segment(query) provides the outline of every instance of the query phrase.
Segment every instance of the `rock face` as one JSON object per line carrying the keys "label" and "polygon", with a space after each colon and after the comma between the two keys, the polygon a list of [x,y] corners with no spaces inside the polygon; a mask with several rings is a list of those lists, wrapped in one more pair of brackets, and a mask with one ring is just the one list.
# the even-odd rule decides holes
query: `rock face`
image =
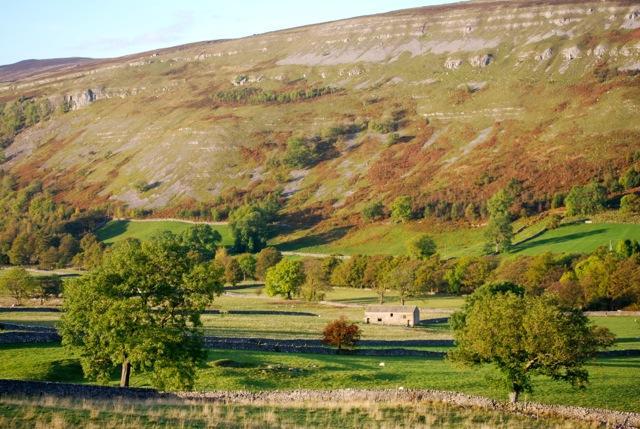
{"label": "rock face", "polygon": [[80,92],[75,93],[70,95],[64,96],[64,100],[71,108],[71,110],[75,110],[80,109],[86,107],[97,100],[103,97],[103,93],[102,89],[87,89]]}

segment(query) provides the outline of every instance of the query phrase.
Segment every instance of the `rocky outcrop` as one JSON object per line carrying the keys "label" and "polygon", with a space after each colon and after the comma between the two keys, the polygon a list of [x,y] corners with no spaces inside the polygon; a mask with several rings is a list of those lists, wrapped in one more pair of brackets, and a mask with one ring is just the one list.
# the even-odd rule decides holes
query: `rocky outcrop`
{"label": "rocky outcrop", "polygon": [[89,105],[97,100],[105,97],[104,92],[102,88],[98,88],[92,89],[90,88],[85,90],[75,93],[64,96],[64,100],[70,108],[71,110],[75,110],[83,108]]}
{"label": "rocky outcrop", "polygon": [[581,50],[576,46],[572,46],[574,47],[567,48],[562,51],[562,55],[566,62],[567,61],[572,61],[576,59],[580,58],[581,52]]}
{"label": "rocky outcrop", "polygon": [[495,58],[493,54],[484,54],[486,55],[482,55],[474,56],[469,59],[469,63],[474,67],[479,68],[483,68],[488,66],[492,63],[494,62]]}
{"label": "rocky outcrop", "polygon": [[536,61],[540,62],[549,60],[552,58],[553,54],[553,49],[551,48],[547,48],[542,52],[535,57]]}
{"label": "rocky outcrop", "polygon": [[447,69],[451,70],[455,70],[459,69],[462,65],[463,64],[463,60],[455,58],[450,58],[445,61],[444,67]]}

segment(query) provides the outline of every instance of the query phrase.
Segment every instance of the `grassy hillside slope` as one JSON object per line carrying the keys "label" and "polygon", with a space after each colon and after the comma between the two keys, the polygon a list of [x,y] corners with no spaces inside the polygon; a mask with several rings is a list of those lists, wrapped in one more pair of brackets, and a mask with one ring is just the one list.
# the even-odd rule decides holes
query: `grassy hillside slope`
{"label": "grassy hillside slope", "polygon": [[[590,1],[559,0],[554,2],[532,1],[473,3],[407,10],[280,31],[236,40],[200,43],[121,58],[78,65],[73,69],[45,73],[0,85],[0,103],[24,97],[47,99],[59,110],[52,118],[22,130],[5,151],[8,161],[3,166],[27,180],[39,178],[62,199],[79,206],[120,205],[132,208],[164,209],[202,204],[233,204],[280,188],[287,197],[288,218],[307,227],[334,222],[348,224],[367,201],[380,200],[388,203],[400,194],[412,195],[417,206],[430,201],[481,202],[513,178],[521,180],[528,200],[534,202],[594,178],[617,173],[628,166],[640,139],[639,102],[640,21],[637,2],[624,0]],[[289,137],[316,138],[320,157],[308,166],[292,168],[281,163]],[[391,131],[398,134],[395,145],[387,145]]]}

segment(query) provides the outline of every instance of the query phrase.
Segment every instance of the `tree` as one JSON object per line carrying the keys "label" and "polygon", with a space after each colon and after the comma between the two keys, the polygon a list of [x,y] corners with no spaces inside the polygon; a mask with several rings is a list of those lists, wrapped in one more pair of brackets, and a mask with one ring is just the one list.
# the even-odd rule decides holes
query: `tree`
{"label": "tree", "polygon": [[565,202],[567,210],[567,214],[570,216],[577,215],[589,215],[594,214],[602,210],[606,201],[606,191],[604,187],[596,182],[592,182],[585,186],[574,186],[566,197]]}
{"label": "tree", "polygon": [[413,257],[420,259],[424,259],[430,257],[436,253],[437,247],[435,241],[429,236],[425,234],[422,234],[411,241],[408,246],[409,250],[409,254]]}
{"label": "tree", "polygon": [[324,299],[326,292],[330,291],[331,287],[329,282],[331,271],[326,268],[328,268],[324,260],[316,259],[309,259],[304,262],[305,280],[300,289],[300,293],[303,298],[308,301],[319,301]]}
{"label": "tree", "polygon": [[640,213],[640,197],[636,194],[629,194],[622,197],[620,204],[620,210],[624,213]]}
{"label": "tree", "polygon": [[243,280],[255,279],[256,273],[256,266],[257,262],[255,257],[250,254],[243,254],[238,257],[237,260],[243,275]]}
{"label": "tree", "polygon": [[296,294],[305,280],[304,266],[301,261],[285,259],[267,270],[265,281],[265,292],[270,296],[281,295],[291,300],[293,294]]}
{"label": "tree", "polygon": [[251,205],[245,205],[231,212],[229,219],[229,224],[234,240],[234,250],[237,252],[257,252],[266,246],[268,234],[267,221],[260,209]]}
{"label": "tree", "polygon": [[386,282],[385,276],[388,270],[390,270],[393,266],[393,257],[389,256],[382,256],[379,255],[375,256],[368,257],[365,270],[364,270],[362,279],[364,286],[368,287],[375,291],[378,295],[380,304],[384,303],[385,296],[389,286]]}
{"label": "tree", "polygon": [[266,275],[266,271],[271,267],[275,265],[282,260],[282,254],[276,248],[272,247],[266,247],[259,252],[256,259],[256,276],[260,279],[264,280]]}
{"label": "tree", "polygon": [[74,265],[89,270],[96,268],[101,264],[104,252],[103,245],[97,239],[95,235],[91,234],[85,234],[80,241],[80,252],[74,257],[73,262]]}
{"label": "tree", "polygon": [[499,253],[507,251],[511,246],[513,236],[513,232],[511,224],[511,220],[509,212],[509,208],[513,202],[513,197],[505,189],[499,191],[488,200],[487,205],[489,216],[489,223],[485,234],[489,241],[487,246],[495,251],[495,253]]}
{"label": "tree", "polygon": [[625,189],[629,189],[634,188],[640,186],[640,171],[635,169],[637,168],[631,167],[625,171],[625,172],[620,178],[619,182],[621,186]]}
{"label": "tree", "polygon": [[163,390],[190,388],[193,384],[197,367],[203,362],[206,355],[202,348],[201,313],[217,294],[222,292],[222,271],[214,264],[201,262],[190,254],[190,249],[174,234],[167,232],[142,243],[131,239],[118,243],[107,253],[101,266],[65,286],[64,312],[59,326],[63,344],[78,353],[85,375],[101,382],[107,382],[114,367],[121,366],[120,386],[128,386],[131,371],[149,371],[153,386]]}
{"label": "tree", "polygon": [[220,233],[209,225],[205,224],[198,224],[189,228],[182,233],[181,238],[184,243],[184,245],[191,249],[191,251],[197,253],[204,260],[210,260],[214,258],[217,249],[222,239]]}
{"label": "tree", "polygon": [[368,204],[363,208],[362,212],[362,216],[364,220],[369,221],[374,221],[380,219],[384,216],[384,205],[380,201],[376,202],[372,202]]}
{"label": "tree", "polygon": [[229,258],[225,266],[224,275],[226,283],[235,286],[243,279],[243,272],[239,263],[236,258]]}
{"label": "tree", "polygon": [[394,266],[384,273],[383,280],[388,287],[398,293],[401,305],[405,305],[406,298],[407,298],[413,294],[415,290],[415,274],[418,264],[416,261],[412,261],[404,258],[396,258],[393,264]]}
{"label": "tree", "polygon": [[349,323],[343,315],[341,318],[329,323],[323,330],[323,343],[336,347],[340,351],[344,348],[354,348],[359,340],[360,340],[361,334],[360,328],[354,323]]}
{"label": "tree", "polygon": [[363,280],[369,257],[360,255],[355,255],[352,257],[343,261],[333,271],[331,275],[331,285],[335,287],[342,287],[363,288],[365,284]]}
{"label": "tree", "polygon": [[38,287],[36,289],[34,296],[40,299],[41,306],[47,298],[59,296],[62,291],[62,281],[59,275],[52,275],[50,276],[42,276],[37,278]]}
{"label": "tree", "polygon": [[412,206],[412,199],[408,196],[398,196],[394,201],[391,206],[391,217],[394,222],[399,223],[403,223],[408,221],[412,219],[413,215]]}
{"label": "tree", "polygon": [[510,400],[515,403],[522,392],[532,392],[531,376],[536,375],[545,375],[555,380],[566,381],[577,387],[584,387],[588,381],[588,373],[584,366],[600,348],[611,345],[614,336],[605,328],[591,326],[588,318],[579,310],[562,308],[549,296],[524,296],[511,290],[493,290],[485,287],[476,292],[461,311],[452,318],[456,347],[448,355],[450,359],[472,365],[495,364],[504,375],[511,391]]}
{"label": "tree", "polygon": [[486,282],[490,275],[497,265],[497,261],[495,257],[488,256],[484,257],[460,257],[445,273],[444,277],[448,284],[449,292],[455,294],[465,294],[472,293]]}
{"label": "tree", "polygon": [[0,272],[0,289],[11,296],[15,301],[15,305],[20,305],[23,299],[30,297],[35,293],[38,287],[38,282],[23,268],[9,268]]}
{"label": "tree", "polygon": [[423,295],[433,293],[438,293],[445,292],[447,283],[444,279],[444,266],[439,256],[436,254],[421,261],[415,273],[415,283],[416,293]]}

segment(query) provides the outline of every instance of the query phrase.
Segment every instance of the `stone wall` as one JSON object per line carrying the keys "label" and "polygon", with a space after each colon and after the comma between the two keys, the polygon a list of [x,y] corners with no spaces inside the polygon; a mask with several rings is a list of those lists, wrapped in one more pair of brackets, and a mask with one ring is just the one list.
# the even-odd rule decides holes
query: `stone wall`
{"label": "stone wall", "polygon": [[523,414],[535,418],[543,416],[565,418],[599,423],[608,427],[623,428],[640,428],[640,414],[636,413],[570,406],[552,405],[525,402],[514,404],[483,397],[454,392],[423,389],[404,389],[368,390],[354,389],[320,390],[264,391],[258,392],[236,391],[185,392],[170,393],[157,391],[152,389],[126,388],[46,382],[37,382],[13,380],[0,380],[0,397],[37,397],[46,396],[63,397],[84,400],[110,400],[119,399],[142,400],[153,400],[156,405],[162,400],[174,401],[179,400],[220,403],[261,405],[266,404],[313,404],[317,406],[334,404],[383,403],[405,403],[438,402],[464,407],[472,407],[501,412]]}

